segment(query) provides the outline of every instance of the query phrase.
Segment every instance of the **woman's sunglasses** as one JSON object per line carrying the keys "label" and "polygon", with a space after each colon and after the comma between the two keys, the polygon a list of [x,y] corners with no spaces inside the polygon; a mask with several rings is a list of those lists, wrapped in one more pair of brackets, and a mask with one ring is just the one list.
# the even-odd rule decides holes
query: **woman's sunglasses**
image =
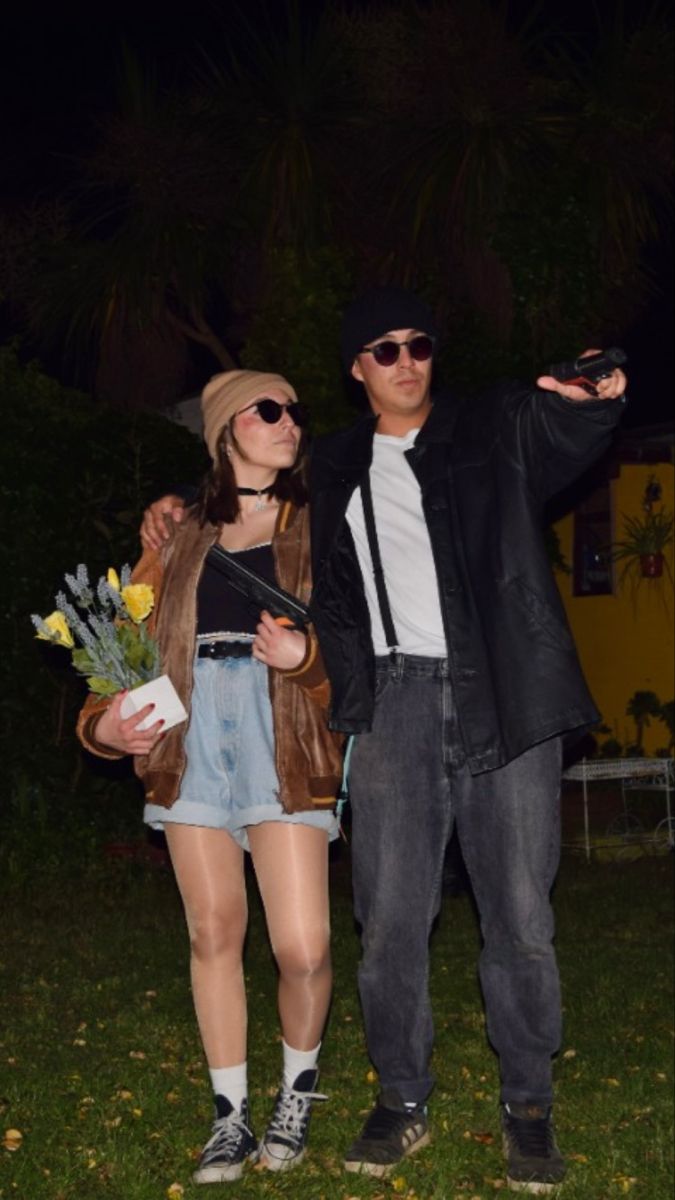
{"label": "woman's sunglasses", "polygon": [[428,335],[420,334],[402,342],[391,340],[384,340],[371,347],[364,347],[359,353],[370,353],[378,364],[385,367],[390,367],[398,361],[401,348],[406,347],[412,359],[417,362],[428,361],[432,356],[434,345],[434,339]]}
{"label": "woman's sunglasses", "polygon": [[275,424],[279,422],[283,414],[288,413],[295,425],[301,428],[305,427],[308,422],[308,413],[306,408],[298,401],[283,404],[272,398],[260,398],[246,408],[239,411],[236,415],[255,409],[263,421],[268,424]]}

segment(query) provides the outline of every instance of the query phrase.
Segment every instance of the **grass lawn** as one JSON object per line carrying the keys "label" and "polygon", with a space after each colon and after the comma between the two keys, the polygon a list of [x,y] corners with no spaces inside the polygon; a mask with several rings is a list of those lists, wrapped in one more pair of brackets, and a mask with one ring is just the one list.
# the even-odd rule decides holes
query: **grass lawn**
{"label": "grass lawn", "polygon": [[[0,1195],[3,1200],[132,1200],[217,1194],[215,1188],[192,1186],[190,1172],[209,1129],[212,1105],[190,1000],[182,913],[171,875],[155,866],[122,861],[93,867],[76,878],[36,875],[32,885],[3,894],[0,975]],[[556,1066],[558,1139],[570,1162],[562,1200],[608,1200],[628,1194],[638,1200],[670,1200],[673,1193],[672,1152],[673,1026],[672,997],[672,855],[623,863],[587,865],[577,858],[565,857],[555,895],[565,1005],[565,1044]],[[364,1049],[355,981],[359,948],[351,916],[348,855],[344,852],[332,866],[335,996],[323,1052],[321,1085],[331,1100],[316,1107],[309,1153],[301,1169],[282,1177],[250,1170],[243,1180],[217,1191],[236,1200],[274,1195],[301,1200],[350,1200],[354,1197],[485,1200],[506,1189],[499,1143],[496,1062],[486,1043],[475,967],[479,936],[469,897],[447,898],[432,946],[432,985],[437,1031],[435,1070],[438,1082],[431,1103],[433,1142],[384,1183],[342,1173],[341,1156],[372,1102],[376,1086]],[[255,1129],[262,1129],[277,1084],[280,1062],[275,1013],[274,972],[253,884],[247,964],[250,1009],[250,1085]]]}

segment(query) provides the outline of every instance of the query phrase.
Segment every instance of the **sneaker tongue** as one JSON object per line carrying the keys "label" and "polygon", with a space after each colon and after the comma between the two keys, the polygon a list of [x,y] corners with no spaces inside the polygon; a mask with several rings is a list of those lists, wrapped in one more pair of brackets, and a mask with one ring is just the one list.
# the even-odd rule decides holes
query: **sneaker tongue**
{"label": "sneaker tongue", "polygon": [[382,1107],[396,1111],[406,1112],[406,1106],[398,1091],[392,1088],[386,1088],[381,1090],[378,1100],[378,1102]]}
{"label": "sneaker tongue", "polygon": [[542,1120],[547,1118],[548,1114],[548,1109],[541,1106],[530,1104],[516,1104],[510,1103],[508,1106],[510,1112],[518,1118],[529,1120]]}
{"label": "sneaker tongue", "polygon": [[219,1119],[227,1117],[234,1112],[234,1107],[228,1098],[217,1093],[214,1098],[217,1116]]}
{"label": "sneaker tongue", "polygon": [[316,1085],[318,1072],[313,1068],[308,1068],[300,1073],[296,1078],[293,1085],[293,1090],[300,1092],[309,1092],[313,1091]]}

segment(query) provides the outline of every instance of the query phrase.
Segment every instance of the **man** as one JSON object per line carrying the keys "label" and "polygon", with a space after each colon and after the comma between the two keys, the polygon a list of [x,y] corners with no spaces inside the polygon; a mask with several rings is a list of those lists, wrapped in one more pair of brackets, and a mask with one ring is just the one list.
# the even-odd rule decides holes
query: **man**
{"label": "man", "polygon": [[[429,934],[441,900],[444,852],[455,822],[480,914],[483,943],[480,966],[489,1037],[500,1059],[502,1124],[509,1187],[534,1194],[550,1192],[566,1172],[553,1133],[551,1059],[560,1043],[560,1001],[549,896],[559,857],[560,736],[598,718],[584,683],[542,540],[542,502],[577,476],[607,447],[622,406],[626,378],[619,370],[598,385],[598,398],[543,376],[538,389],[507,385],[480,400],[461,402],[431,389],[436,324],[426,306],[404,289],[379,289],[356,300],[343,318],[343,366],[364,388],[371,412],[351,429],[317,439],[310,482],[314,571],[312,613],[333,688],[332,727],[356,735],[351,770],[353,895],[364,942],[359,981],[368,1049],[381,1081],[378,1101],[345,1159],[346,1170],[382,1177],[429,1140],[426,1102],[434,1083],[429,1067],[433,1036],[427,981]],[[375,535],[367,533],[363,496],[371,490]]]}
{"label": "man", "polygon": [[[552,1190],[565,1174],[551,1124],[551,1059],[560,1043],[560,1002],[549,897],[559,855],[560,734],[598,719],[585,686],[542,541],[542,503],[606,450],[622,407],[626,379],[619,370],[598,385],[598,399],[546,376],[537,380],[540,390],[508,385],[481,400],[462,403],[431,389],[435,324],[428,308],[406,290],[381,289],[359,298],[345,314],[342,335],[343,365],[365,389],[371,413],[352,429],[319,439],[313,454],[310,484],[314,582],[312,611],[333,690],[332,725],[357,736],[351,761],[352,863],[356,917],[362,925],[363,953],[358,975],[368,1048],[380,1080],[380,1098],[346,1157],[346,1169],[382,1177],[403,1157],[428,1142],[426,1101],[433,1085],[429,1065],[433,1034],[427,985],[429,933],[440,904],[444,852],[455,821],[480,914],[483,941],[480,968],[489,1036],[500,1060],[502,1118],[509,1187],[538,1195]],[[378,589],[364,515],[363,482],[369,477],[382,572]]]}

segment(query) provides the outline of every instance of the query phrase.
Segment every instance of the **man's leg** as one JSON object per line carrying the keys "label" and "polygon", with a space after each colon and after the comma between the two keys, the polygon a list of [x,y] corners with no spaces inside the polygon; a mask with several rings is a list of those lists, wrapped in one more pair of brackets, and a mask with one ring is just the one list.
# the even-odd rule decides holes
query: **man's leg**
{"label": "man's leg", "polygon": [[499,1056],[505,1140],[508,1149],[510,1186],[542,1195],[561,1179],[565,1168],[554,1141],[550,1117],[552,1098],[552,1057],[559,1047],[561,1035],[561,1005],[558,973],[553,945],[554,925],[550,894],[559,862],[560,836],[559,804],[561,760],[559,738],[535,746],[503,768],[473,777],[461,770],[453,795],[461,845],[479,909],[484,945],[480,961],[480,975],[485,1000],[488,1035]]}
{"label": "man's leg", "polygon": [[[385,1161],[373,1160],[369,1123],[346,1157],[348,1169],[385,1175],[393,1162],[428,1140],[422,1106],[433,1084],[429,1068],[433,1031],[428,989],[428,944],[431,927],[440,905],[444,853],[451,828],[449,783],[443,756],[444,692],[447,688],[440,661],[405,658],[397,671],[388,664],[378,664],[378,696],[372,733],[358,737],[352,760],[349,785],[352,804],[352,866],[356,917],[362,926],[363,954],[359,972],[359,986],[369,1052],[380,1078],[381,1100],[370,1120]],[[396,1126],[394,1143],[388,1144],[386,1125]]]}

